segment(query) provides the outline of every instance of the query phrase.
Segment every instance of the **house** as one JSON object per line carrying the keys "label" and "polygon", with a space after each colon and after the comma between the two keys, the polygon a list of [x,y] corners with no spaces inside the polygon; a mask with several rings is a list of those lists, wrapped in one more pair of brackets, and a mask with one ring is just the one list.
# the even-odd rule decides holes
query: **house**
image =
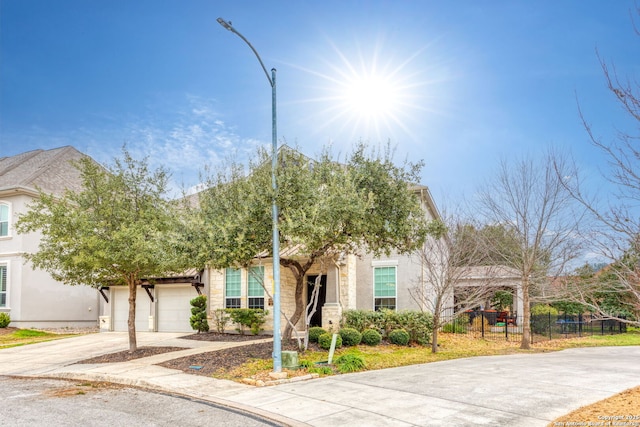
{"label": "house", "polygon": [[[338,254],[325,258],[308,272],[306,278],[307,285],[304,291],[304,300],[310,303],[314,282],[319,275],[321,285],[317,305],[317,310],[311,321],[311,325],[321,326],[328,329],[338,327],[343,311],[350,309],[375,310],[386,308],[394,310],[417,310],[426,309],[411,297],[410,288],[417,286],[429,287],[429,283],[425,281],[424,267],[421,263],[421,257],[416,255],[392,254],[390,256],[376,257],[368,253],[362,254]],[[222,308],[264,308],[270,311],[265,326],[266,330],[272,330],[273,314],[273,302],[260,286],[260,282],[273,284],[273,268],[270,258],[258,258],[253,266],[248,269],[239,269],[211,270],[208,275],[209,304],[211,310]],[[281,308],[288,314],[293,313],[295,305],[295,279],[292,273],[285,268],[281,268]],[[428,188],[424,186],[414,186],[413,190],[420,201],[425,215],[429,220],[440,219],[439,214]],[[296,252],[300,248],[283,248],[280,257],[305,256]],[[296,326],[299,330],[305,326],[302,319]],[[286,325],[286,319],[282,316],[281,325]],[[449,303],[453,305],[453,297]]]}
{"label": "house", "polygon": [[39,238],[37,232],[23,235],[15,232],[14,225],[19,215],[27,212],[29,203],[39,196],[38,189],[56,195],[62,195],[65,189],[76,190],[80,188],[81,184],[79,172],[70,163],[86,156],[70,146],[47,150],[35,150],[9,157],[0,157],[0,312],[7,312],[11,318],[11,326],[47,328],[60,327],[92,327],[97,325],[99,304],[98,295],[94,289],[84,286],[68,286],[56,281],[47,273],[41,270],[36,270],[24,259],[23,254],[35,252],[38,247]]}
{"label": "house", "polygon": [[[273,270],[272,259],[265,253],[256,255],[251,266],[245,269],[206,269],[202,271],[192,271],[165,278],[150,278],[138,288],[136,306],[136,331],[155,331],[190,332],[190,300],[201,293],[207,296],[208,308],[212,319],[217,309],[232,308],[261,308],[269,311],[264,329],[270,332],[273,328]],[[387,257],[375,257],[366,253],[357,254],[335,253],[318,260],[306,274],[303,299],[309,303],[316,278],[320,284],[316,313],[310,323],[328,328],[338,326],[344,309],[424,309],[410,296],[409,288],[419,285],[428,288],[420,256],[393,254]],[[128,289],[112,287],[101,289],[100,325],[102,330],[127,331],[128,303]],[[288,268],[280,266],[280,306],[287,315],[291,315],[295,308],[295,276]],[[421,202],[422,210],[427,219],[438,219],[439,215],[428,188],[424,186],[414,186],[413,190]],[[280,258],[290,258],[305,259],[304,249],[297,245],[282,245]],[[302,319],[295,327],[302,329],[305,323]],[[283,316],[280,323],[284,329],[287,319]],[[192,196],[189,201],[194,204],[197,199]]]}

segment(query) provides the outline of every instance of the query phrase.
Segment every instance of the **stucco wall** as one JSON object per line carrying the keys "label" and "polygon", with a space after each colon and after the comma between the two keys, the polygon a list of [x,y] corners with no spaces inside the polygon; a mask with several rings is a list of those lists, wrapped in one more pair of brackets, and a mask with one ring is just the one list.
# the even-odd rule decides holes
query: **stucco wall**
{"label": "stucco wall", "polygon": [[4,197],[0,200],[10,203],[11,215],[9,237],[0,239],[0,262],[8,265],[7,307],[1,310],[10,313],[12,321],[11,325],[17,327],[91,327],[97,325],[99,305],[97,291],[85,286],[68,286],[56,281],[47,273],[41,270],[35,270],[21,254],[34,252],[38,250],[39,234],[31,233],[24,235],[16,233],[14,226],[20,213],[25,212],[33,198],[22,194],[9,197]]}

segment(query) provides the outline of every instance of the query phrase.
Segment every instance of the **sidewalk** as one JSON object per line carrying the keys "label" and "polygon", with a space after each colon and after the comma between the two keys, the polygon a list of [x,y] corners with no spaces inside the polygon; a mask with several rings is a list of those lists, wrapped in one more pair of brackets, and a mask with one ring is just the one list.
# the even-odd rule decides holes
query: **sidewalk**
{"label": "sidewalk", "polygon": [[352,374],[258,388],[229,381],[188,374],[154,365],[161,362],[186,355],[247,344],[179,340],[180,334],[158,333],[138,333],[138,346],[178,346],[191,348],[121,363],[103,364],[75,364],[80,360],[128,348],[126,333],[111,332],[81,336],[62,340],[0,350],[0,375],[33,376],[113,382],[184,395],[244,410],[292,426],[310,425],[315,426],[439,426],[444,425],[545,426],[558,416],[640,384],[640,347],[608,347],[566,350],[561,352],[472,358]]}

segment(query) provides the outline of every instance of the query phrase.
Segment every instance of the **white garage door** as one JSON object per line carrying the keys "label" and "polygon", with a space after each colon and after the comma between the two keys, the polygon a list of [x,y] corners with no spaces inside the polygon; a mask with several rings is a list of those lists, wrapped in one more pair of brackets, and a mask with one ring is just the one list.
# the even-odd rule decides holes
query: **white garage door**
{"label": "white garage door", "polygon": [[157,327],[159,332],[194,332],[190,325],[189,319],[191,315],[191,309],[190,300],[197,296],[195,289],[190,285],[174,286],[156,285],[157,307]]}
{"label": "white garage door", "polygon": [[[114,292],[112,293],[113,315],[113,327],[114,331],[128,331],[128,313],[129,309],[128,298],[128,287],[117,288],[111,287]],[[151,312],[151,301],[145,290],[138,286],[136,297],[136,331],[144,332],[149,331],[149,323],[148,319]]]}

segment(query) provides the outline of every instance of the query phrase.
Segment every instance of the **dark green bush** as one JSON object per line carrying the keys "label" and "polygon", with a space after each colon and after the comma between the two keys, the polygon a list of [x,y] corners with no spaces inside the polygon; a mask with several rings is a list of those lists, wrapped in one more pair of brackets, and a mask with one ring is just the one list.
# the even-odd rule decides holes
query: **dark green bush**
{"label": "dark green bush", "polygon": [[408,332],[403,329],[395,329],[389,333],[388,338],[391,343],[404,346],[408,345],[410,340],[410,336]]}
{"label": "dark green bush", "polygon": [[378,345],[381,341],[382,337],[380,333],[373,329],[368,329],[363,332],[361,342],[367,345],[372,346]]}
{"label": "dark green bush", "polygon": [[362,338],[362,334],[353,328],[342,328],[339,332],[342,339],[343,345],[348,346],[355,346],[360,344]]}
{"label": "dark green bush", "polygon": [[[330,349],[332,340],[333,334],[329,333],[325,333],[325,334],[320,335],[318,339],[318,343],[321,348],[326,350]],[[337,334],[336,345],[335,349],[336,348],[338,348],[342,347],[342,339],[340,335],[341,334]]]}
{"label": "dark green bush", "polygon": [[410,334],[410,340],[419,344],[424,345],[430,342],[431,334],[433,330],[433,318],[431,314],[426,312],[414,311],[406,310],[398,312],[392,310],[384,309],[379,311],[363,310],[346,310],[343,314],[341,322],[342,327],[347,327],[355,329],[362,333],[367,329],[375,329],[382,332],[384,336],[388,336],[389,332],[395,329],[404,329]]}
{"label": "dark green bush", "polygon": [[189,301],[192,307],[191,312],[190,323],[191,327],[199,333],[202,332],[209,332],[209,327],[207,317],[206,308],[207,310],[206,296],[201,295]]}
{"label": "dark green bush", "polygon": [[359,356],[351,354],[347,354],[336,358],[334,362],[338,369],[342,373],[347,373],[360,371],[366,369],[366,365],[364,359]]}
{"label": "dark green bush", "polygon": [[318,342],[318,337],[323,334],[327,333],[328,332],[324,329],[320,327],[314,326],[316,327],[310,327],[309,330],[309,342]]}
{"label": "dark green bush", "polygon": [[7,313],[2,312],[1,314],[0,312],[0,328],[6,328],[10,323],[11,322],[10,315]]}

